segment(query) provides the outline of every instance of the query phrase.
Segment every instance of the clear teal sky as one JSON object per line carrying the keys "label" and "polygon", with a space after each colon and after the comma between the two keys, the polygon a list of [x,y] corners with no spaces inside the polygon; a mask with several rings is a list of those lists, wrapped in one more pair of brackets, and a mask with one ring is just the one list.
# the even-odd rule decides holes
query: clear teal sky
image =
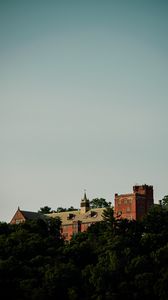
{"label": "clear teal sky", "polygon": [[113,203],[114,193],[130,193],[134,184],[151,184],[154,188],[155,203],[168,193],[168,127],[167,123],[168,107],[168,1],[142,0],[82,0],[72,1],[66,0],[0,0],[0,196],[0,220],[9,222],[18,206],[22,209],[36,211],[45,204],[55,209],[59,206],[68,207],[72,205],[78,208],[85,188],[88,198],[103,197]]}

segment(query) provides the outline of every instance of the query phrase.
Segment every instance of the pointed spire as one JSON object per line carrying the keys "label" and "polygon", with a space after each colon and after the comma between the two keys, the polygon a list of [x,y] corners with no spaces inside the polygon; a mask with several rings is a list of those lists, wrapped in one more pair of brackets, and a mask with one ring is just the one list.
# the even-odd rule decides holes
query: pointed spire
{"label": "pointed spire", "polygon": [[86,189],[84,189],[84,196],[82,200],[81,198],[81,213],[85,213],[90,209],[89,200],[86,195]]}
{"label": "pointed spire", "polygon": [[87,200],[86,193],[86,189],[84,189],[84,196],[83,200]]}

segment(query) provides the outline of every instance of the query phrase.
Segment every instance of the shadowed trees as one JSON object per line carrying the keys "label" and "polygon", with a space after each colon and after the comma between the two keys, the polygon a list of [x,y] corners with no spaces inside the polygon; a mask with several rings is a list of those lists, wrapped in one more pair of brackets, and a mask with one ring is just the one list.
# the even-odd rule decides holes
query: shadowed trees
{"label": "shadowed trees", "polygon": [[38,212],[44,214],[52,213],[51,212],[51,208],[47,206],[44,206],[43,208],[42,206]]}
{"label": "shadowed trees", "polygon": [[165,208],[168,209],[168,195],[165,195],[162,200],[160,200],[161,205]]}
{"label": "shadowed trees", "polygon": [[167,267],[168,255],[168,210],[159,205],[153,207],[142,221],[129,220],[125,219],[117,220],[114,217],[113,209],[109,207],[105,208],[103,221],[90,226],[87,232],[80,233],[74,236],[69,243],[65,243],[60,235],[60,227],[61,223],[60,219],[52,219],[28,221],[23,224],[15,225],[0,223],[0,285],[1,293],[5,293],[7,299],[10,297],[20,300],[43,300],[47,299],[84,300],[108,300],[113,299],[118,300],[122,298],[132,300],[150,299],[163,300],[168,298],[167,286],[168,278],[168,271]]}
{"label": "shadowed trees", "polygon": [[92,209],[95,208],[104,208],[109,207],[111,206],[111,202],[107,202],[104,198],[95,198],[90,201],[90,206]]}

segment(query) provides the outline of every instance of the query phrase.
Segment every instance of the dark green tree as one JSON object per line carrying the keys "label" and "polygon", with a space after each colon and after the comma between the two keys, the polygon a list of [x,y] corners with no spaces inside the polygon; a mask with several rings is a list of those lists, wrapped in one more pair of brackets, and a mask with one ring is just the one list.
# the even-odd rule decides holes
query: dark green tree
{"label": "dark green tree", "polygon": [[61,212],[72,211],[76,211],[79,209],[72,207],[74,206],[70,206],[69,208],[58,207],[56,211],[57,212]]}
{"label": "dark green tree", "polygon": [[113,208],[109,207],[108,207],[105,209],[104,210],[102,214],[103,220],[107,225],[109,229],[110,227],[112,230],[115,220],[114,216],[114,212]]}
{"label": "dark green tree", "polygon": [[4,224],[0,224],[0,285],[1,293],[5,295],[5,299],[14,298],[18,300],[43,300],[47,299],[84,300],[113,300],[125,299],[138,300],[144,299],[164,300],[168,298],[167,286],[168,278],[168,271],[167,267],[168,255],[168,210],[162,205],[156,205],[151,209],[146,217],[141,221],[123,219],[119,220],[115,220],[113,210],[110,206],[104,209],[104,217],[103,221],[92,224],[86,232],[81,232],[74,236],[68,244],[60,236],[60,219],[50,219],[26,221],[25,223],[17,225]]}
{"label": "dark green tree", "polygon": [[95,198],[91,200],[90,203],[90,207],[93,208],[104,208],[109,207],[111,206],[111,202],[107,202],[104,198]]}
{"label": "dark green tree", "polygon": [[77,209],[72,206],[71,206],[66,210],[69,211],[77,211],[79,209]]}
{"label": "dark green tree", "polygon": [[149,211],[148,213],[144,218],[143,222],[145,227],[145,231],[146,233],[163,234],[167,235],[168,221],[168,210],[165,209],[164,206],[156,205],[154,205]]}
{"label": "dark green tree", "polygon": [[49,218],[48,221],[48,226],[49,234],[53,236],[58,239],[62,238],[61,237],[60,229],[61,227],[61,219],[58,217],[54,218]]}
{"label": "dark green tree", "polygon": [[51,212],[51,208],[47,206],[44,206],[43,208],[42,206],[38,212],[44,214],[52,213]]}
{"label": "dark green tree", "polygon": [[63,212],[67,211],[67,209],[62,207],[58,207],[56,211],[57,212]]}
{"label": "dark green tree", "polygon": [[161,201],[161,205],[166,208],[168,208],[168,195],[165,195]]}

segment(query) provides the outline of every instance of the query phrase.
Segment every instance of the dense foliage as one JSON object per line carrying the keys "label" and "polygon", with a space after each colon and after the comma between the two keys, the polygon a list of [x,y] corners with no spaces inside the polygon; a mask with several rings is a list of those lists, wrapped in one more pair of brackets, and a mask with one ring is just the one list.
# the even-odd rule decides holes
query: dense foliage
{"label": "dense foliage", "polygon": [[90,201],[90,206],[92,209],[97,208],[104,208],[109,207],[111,206],[111,202],[107,202],[106,199],[102,198],[95,198]]}
{"label": "dense foliage", "polygon": [[128,299],[152,299],[163,300],[168,299],[168,293],[167,289],[168,281],[168,210],[161,206],[155,206],[142,222],[124,220],[118,221],[113,217],[113,212],[111,208],[107,208],[104,214],[104,221],[91,226],[88,231],[84,233],[80,233],[73,237],[70,243],[66,243],[61,239],[59,231],[60,225],[60,219],[53,220],[49,223],[45,222],[41,220],[28,222],[18,225],[11,225],[4,223],[0,223],[0,290],[5,300],[11,297],[20,300],[27,300],[62,299],[73,300],[77,299],[86,300],[93,300]]}

